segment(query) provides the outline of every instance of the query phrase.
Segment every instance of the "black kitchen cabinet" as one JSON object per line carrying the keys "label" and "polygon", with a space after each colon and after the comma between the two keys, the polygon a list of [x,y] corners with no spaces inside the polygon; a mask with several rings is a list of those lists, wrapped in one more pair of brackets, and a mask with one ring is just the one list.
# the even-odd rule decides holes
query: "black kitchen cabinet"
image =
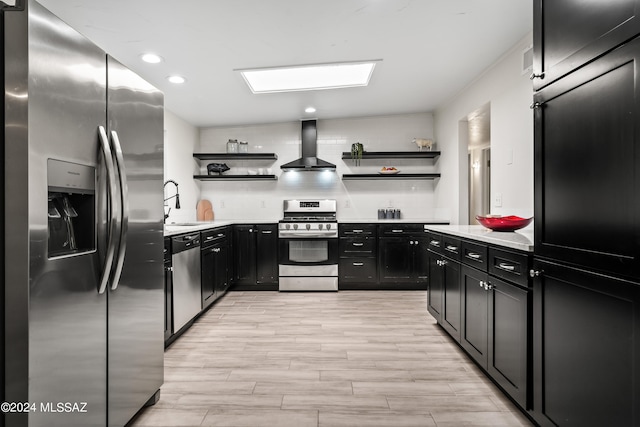
{"label": "black kitchen cabinet", "polygon": [[598,270],[606,274],[621,275],[632,279],[640,277],[640,253],[637,249],[640,238],[640,155],[640,86],[639,73],[640,39],[636,39],[535,93],[535,128],[535,251],[537,256],[562,261],[575,266]]}
{"label": "black kitchen cabinet", "polygon": [[431,232],[429,236],[429,295],[428,310],[448,334],[459,343],[471,358],[524,410],[531,407],[531,328],[531,293],[528,269],[531,263],[531,256],[526,253],[492,246],[479,242],[459,239],[450,235]]}
{"label": "black kitchen cabinet", "polygon": [[637,330],[640,323],[640,284],[589,272],[549,261],[535,260],[533,269],[539,275],[534,280],[534,373],[535,377],[534,416],[541,425],[580,426],[640,426],[640,337]]}
{"label": "black kitchen cabinet", "polygon": [[256,229],[256,225],[243,225],[233,225],[234,269],[234,279],[233,281],[234,287],[253,286],[256,284]]}
{"label": "black kitchen cabinet", "polygon": [[428,256],[429,296],[428,310],[432,313],[439,323],[456,341],[460,342],[461,314],[461,288],[460,277],[461,269],[459,260],[460,250],[460,241],[449,236],[431,233],[425,242],[429,252]]}
{"label": "black kitchen cabinet", "polygon": [[443,257],[441,267],[444,271],[442,314],[442,320],[441,325],[456,341],[460,342],[461,314],[461,310],[460,263],[444,258]]}
{"label": "black kitchen cabinet", "polygon": [[379,225],[378,234],[378,276],[380,284],[393,283],[395,288],[402,289],[427,289],[427,279],[428,261],[425,253],[427,240],[422,225],[406,224],[388,225]]}
{"label": "black kitchen cabinet", "polygon": [[[529,267],[531,257],[528,254],[492,247],[487,250],[480,245],[463,242],[463,248],[469,248],[470,257],[464,257],[461,275],[462,307],[461,345],[467,352],[489,375],[514,400],[525,410],[530,408],[531,368],[531,298],[530,281],[525,278],[524,283],[518,269]],[[516,283],[510,283],[493,275],[494,271]],[[491,274],[486,272],[487,266]]]}
{"label": "black kitchen cabinet", "polygon": [[428,276],[428,312],[435,318],[438,323],[442,323],[444,280],[444,271],[441,267],[440,263],[442,259],[440,255],[431,252],[428,257],[428,268],[427,272]]}
{"label": "black kitchen cabinet", "polygon": [[379,289],[377,277],[377,227],[373,224],[339,224],[339,241],[338,245],[339,253],[339,289],[343,290],[356,289]]}
{"label": "black kitchen cabinet", "polygon": [[202,299],[202,309],[206,309],[218,299],[223,296],[229,286],[228,274],[229,232],[229,228],[219,228],[201,232],[201,277]]}
{"label": "black kitchen cabinet", "polygon": [[256,244],[257,248],[256,253],[257,258],[256,263],[256,282],[258,285],[267,284],[277,284],[279,275],[278,268],[278,230],[276,224],[260,224],[256,226]]}
{"label": "black kitchen cabinet", "polygon": [[534,76],[534,88],[539,89],[627,41],[640,34],[640,0],[633,0],[600,1],[584,0],[563,1],[551,0],[534,0]]}
{"label": "black kitchen cabinet", "polygon": [[267,224],[251,225],[243,224],[233,226],[233,261],[234,267],[233,290],[277,290],[278,276],[278,253],[277,224]]}
{"label": "black kitchen cabinet", "polygon": [[462,315],[460,344],[473,359],[483,368],[487,369],[488,356],[489,352],[489,312],[490,314],[489,301],[490,296],[489,289],[489,278],[488,273],[463,265],[461,270]]}
{"label": "black kitchen cabinet", "polygon": [[531,367],[531,358],[530,354],[531,346],[531,290],[519,287],[489,275],[489,280],[485,287],[488,297],[488,351],[487,370],[490,376],[524,409],[530,409]]}

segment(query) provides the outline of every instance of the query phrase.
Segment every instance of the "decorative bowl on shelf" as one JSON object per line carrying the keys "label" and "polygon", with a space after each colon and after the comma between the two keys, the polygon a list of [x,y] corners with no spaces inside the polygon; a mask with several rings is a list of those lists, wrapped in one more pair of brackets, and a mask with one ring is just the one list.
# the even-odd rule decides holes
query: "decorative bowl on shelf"
{"label": "decorative bowl on shelf", "polygon": [[525,227],[530,224],[534,217],[528,218],[523,218],[513,215],[507,216],[489,215],[487,216],[475,216],[476,219],[481,225],[494,231],[503,231],[505,232],[518,230]]}
{"label": "decorative bowl on shelf", "polygon": [[400,172],[400,170],[399,170],[394,167],[384,167],[378,172],[381,174],[396,174]]}

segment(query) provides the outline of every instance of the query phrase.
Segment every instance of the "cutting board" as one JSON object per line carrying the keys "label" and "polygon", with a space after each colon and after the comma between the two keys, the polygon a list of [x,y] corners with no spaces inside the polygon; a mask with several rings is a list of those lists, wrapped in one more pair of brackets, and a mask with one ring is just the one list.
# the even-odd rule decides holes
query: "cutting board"
{"label": "cutting board", "polygon": [[211,202],[205,199],[202,200],[198,201],[197,206],[196,213],[196,217],[197,221],[214,221],[214,214]]}

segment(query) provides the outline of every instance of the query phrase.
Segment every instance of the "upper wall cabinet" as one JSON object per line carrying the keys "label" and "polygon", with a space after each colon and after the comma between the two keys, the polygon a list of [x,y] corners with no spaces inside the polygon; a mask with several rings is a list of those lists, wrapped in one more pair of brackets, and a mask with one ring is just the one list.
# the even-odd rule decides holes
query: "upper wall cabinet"
{"label": "upper wall cabinet", "polygon": [[538,90],[627,41],[640,33],[640,0],[618,0],[612,1],[576,0],[569,1],[547,0],[534,0],[534,54],[533,71],[534,89]]}
{"label": "upper wall cabinet", "polygon": [[535,249],[536,255],[618,275],[640,278],[640,254],[637,249],[640,238],[640,105],[640,37],[612,52],[593,61],[585,66],[537,92],[535,98]]}

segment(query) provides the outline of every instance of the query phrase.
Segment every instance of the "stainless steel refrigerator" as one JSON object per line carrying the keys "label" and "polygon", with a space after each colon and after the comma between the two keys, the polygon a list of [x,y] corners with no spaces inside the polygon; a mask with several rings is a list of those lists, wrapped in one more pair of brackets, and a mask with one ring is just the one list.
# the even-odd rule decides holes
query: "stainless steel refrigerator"
{"label": "stainless steel refrigerator", "polygon": [[23,407],[3,415],[6,426],[124,426],[144,404],[156,402],[163,379],[163,94],[107,54],[34,1],[0,2],[2,43],[2,80],[4,101],[0,116],[4,125],[2,140],[4,200],[2,233],[4,237],[4,317],[4,401],[30,403],[28,414]]}

